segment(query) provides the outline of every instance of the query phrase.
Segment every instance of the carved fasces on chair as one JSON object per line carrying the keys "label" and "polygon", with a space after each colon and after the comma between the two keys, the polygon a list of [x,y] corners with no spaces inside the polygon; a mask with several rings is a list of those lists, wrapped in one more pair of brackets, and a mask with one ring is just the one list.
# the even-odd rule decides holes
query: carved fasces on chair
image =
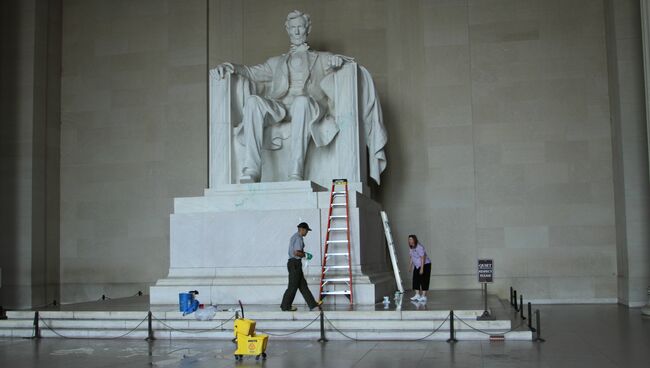
{"label": "carved fasces on chair", "polygon": [[[334,176],[348,178],[353,181],[367,182],[367,172],[376,183],[380,185],[380,175],[385,169],[387,164],[384,149],[387,142],[387,134],[383,123],[383,119],[379,97],[370,74],[363,66],[351,62],[345,64],[340,70],[329,75],[322,80],[321,86],[331,102],[331,109],[340,131],[335,143],[338,160],[338,173]],[[367,158],[364,147],[369,149]]]}
{"label": "carved fasces on chair", "polygon": [[232,170],[234,155],[233,129],[236,129],[242,120],[243,105],[247,97],[254,93],[254,86],[242,76],[234,74],[229,74],[220,79],[213,69],[210,74],[209,87],[209,187],[213,188],[220,185],[233,183],[234,174]]}
{"label": "carved fasces on chair", "polygon": [[365,140],[359,129],[358,90],[358,65],[353,62],[344,65],[341,69],[326,76],[321,83],[321,87],[327,96],[330,103],[330,109],[329,113],[334,119],[339,129],[338,135],[334,144],[336,160],[331,164],[335,166],[335,177],[347,178],[351,182],[366,182],[366,159],[362,149],[365,145]]}

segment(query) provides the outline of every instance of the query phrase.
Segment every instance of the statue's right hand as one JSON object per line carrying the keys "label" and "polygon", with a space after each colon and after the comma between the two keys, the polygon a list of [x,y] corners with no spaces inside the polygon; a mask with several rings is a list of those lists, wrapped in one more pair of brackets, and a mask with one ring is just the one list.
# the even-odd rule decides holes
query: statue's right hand
{"label": "statue's right hand", "polygon": [[235,68],[234,67],[231,63],[227,62],[220,64],[215,68],[210,71],[210,72],[212,76],[214,72],[218,78],[219,79],[223,79],[227,74],[231,74],[235,72]]}

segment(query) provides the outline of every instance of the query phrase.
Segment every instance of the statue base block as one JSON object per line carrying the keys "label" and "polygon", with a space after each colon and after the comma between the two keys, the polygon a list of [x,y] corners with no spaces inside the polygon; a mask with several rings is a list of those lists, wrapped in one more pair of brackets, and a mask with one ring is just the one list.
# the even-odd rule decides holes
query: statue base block
{"label": "statue base block", "polygon": [[[295,181],[224,185],[216,189],[207,189],[203,197],[175,198],[174,211],[170,218],[170,267],[168,277],[160,280],[150,288],[151,304],[177,304],[179,292],[198,290],[201,303],[233,304],[240,300],[247,304],[279,304],[287,285],[288,240],[296,231],[298,222],[307,222],[313,230],[305,238],[306,250],[315,256],[309,263],[303,260],[303,269],[312,293],[318,298],[322,256],[326,232],[329,206],[329,190],[309,181]],[[378,203],[362,194],[362,183],[349,183],[349,204],[354,304],[374,304],[386,295],[392,295],[396,288],[387,253]],[[325,297],[324,303],[348,303],[344,296]],[[298,292],[295,304],[305,303]]]}

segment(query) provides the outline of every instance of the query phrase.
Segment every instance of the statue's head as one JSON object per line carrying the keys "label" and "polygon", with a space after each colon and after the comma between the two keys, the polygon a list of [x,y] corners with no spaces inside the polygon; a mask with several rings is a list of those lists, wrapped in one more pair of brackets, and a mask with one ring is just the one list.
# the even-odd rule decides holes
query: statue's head
{"label": "statue's head", "polygon": [[306,42],[311,28],[311,23],[310,16],[298,10],[294,10],[288,14],[285,23],[285,27],[290,39],[291,44],[295,45],[299,45]]}

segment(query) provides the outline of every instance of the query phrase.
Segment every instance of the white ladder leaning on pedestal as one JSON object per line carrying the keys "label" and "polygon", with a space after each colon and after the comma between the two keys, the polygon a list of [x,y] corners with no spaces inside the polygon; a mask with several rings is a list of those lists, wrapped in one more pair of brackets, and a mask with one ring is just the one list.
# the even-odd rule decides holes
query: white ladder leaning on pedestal
{"label": "white ladder leaning on pedestal", "polygon": [[400,293],[404,293],[404,290],[395,252],[395,248],[392,235],[390,226],[387,215],[385,211],[380,212],[384,228],[388,247],[394,273],[397,286]]}
{"label": "white ladder leaning on pedestal", "polygon": [[[326,237],[325,241],[319,294],[321,300],[328,295],[345,295],[349,300],[350,304],[353,304],[353,291],[351,265],[351,257],[350,234],[348,200],[348,183],[347,179],[334,179],[332,183],[332,187],[330,195],[330,202]],[[332,239],[333,233],[345,233],[345,239]],[[339,200],[343,197],[344,201]],[[333,247],[334,251],[330,251]]]}

